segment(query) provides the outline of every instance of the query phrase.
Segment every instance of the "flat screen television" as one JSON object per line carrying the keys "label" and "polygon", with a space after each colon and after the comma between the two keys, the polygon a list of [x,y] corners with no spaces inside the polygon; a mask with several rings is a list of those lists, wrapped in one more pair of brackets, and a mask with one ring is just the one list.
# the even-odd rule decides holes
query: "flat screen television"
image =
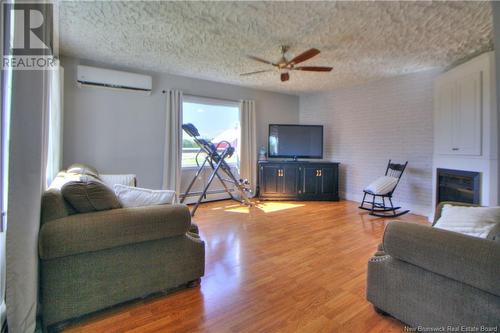
{"label": "flat screen television", "polygon": [[323,159],[323,125],[294,125],[270,124],[269,127],[268,152],[268,156],[272,158],[291,158],[295,159],[300,158]]}

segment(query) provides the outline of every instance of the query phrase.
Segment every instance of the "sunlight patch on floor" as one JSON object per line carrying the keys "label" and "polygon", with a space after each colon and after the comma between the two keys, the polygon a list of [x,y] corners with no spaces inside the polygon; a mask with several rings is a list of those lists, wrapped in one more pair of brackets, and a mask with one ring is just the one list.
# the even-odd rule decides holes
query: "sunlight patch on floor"
{"label": "sunlight patch on floor", "polygon": [[265,213],[270,213],[306,206],[303,204],[292,203],[270,202],[263,203],[258,203],[251,207],[240,205],[233,205],[224,207],[224,211],[229,212],[249,214],[251,209],[257,209]]}

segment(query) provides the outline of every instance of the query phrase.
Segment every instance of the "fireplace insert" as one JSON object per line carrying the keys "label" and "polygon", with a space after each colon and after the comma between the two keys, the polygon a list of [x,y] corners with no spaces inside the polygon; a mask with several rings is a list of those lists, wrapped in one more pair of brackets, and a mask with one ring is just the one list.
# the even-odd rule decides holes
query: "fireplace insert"
{"label": "fireplace insert", "polygon": [[451,201],[475,204],[480,204],[480,173],[467,171],[446,169],[437,168],[437,204],[444,201]]}

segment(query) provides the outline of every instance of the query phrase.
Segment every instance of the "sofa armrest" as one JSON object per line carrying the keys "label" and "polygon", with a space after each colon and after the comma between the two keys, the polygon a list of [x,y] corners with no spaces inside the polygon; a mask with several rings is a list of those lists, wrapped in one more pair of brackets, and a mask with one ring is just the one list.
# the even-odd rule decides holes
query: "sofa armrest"
{"label": "sofa armrest", "polygon": [[40,229],[39,242],[39,254],[41,259],[48,259],[107,249],[120,246],[171,237],[185,235],[191,225],[191,217],[188,207],[184,205],[156,205],[143,207],[125,208],[89,213],[72,215],[45,223]]}
{"label": "sofa armrest", "polygon": [[496,295],[500,297],[500,243],[484,239],[412,223],[396,222],[390,222],[385,229],[383,244],[384,251],[390,256],[430,271],[467,284]]}
{"label": "sofa armrest", "polygon": [[117,184],[129,186],[137,186],[137,182],[136,175],[132,174],[99,174],[99,176],[104,183],[112,188],[113,188],[113,185]]}

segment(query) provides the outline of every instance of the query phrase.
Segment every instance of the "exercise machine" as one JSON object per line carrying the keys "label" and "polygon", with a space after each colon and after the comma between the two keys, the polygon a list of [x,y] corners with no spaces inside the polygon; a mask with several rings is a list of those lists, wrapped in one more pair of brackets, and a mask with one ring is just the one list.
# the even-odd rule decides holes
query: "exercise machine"
{"label": "exercise machine", "polygon": [[[235,150],[228,141],[222,141],[215,144],[201,137],[197,128],[192,123],[182,124],[182,129],[189,135],[200,148],[195,158],[198,169],[186,190],[180,197],[180,201],[182,204],[190,194],[192,187],[207,164],[212,170],[207,182],[196,203],[191,212],[191,216],[194,216],[197,209],[203,198],[205,198],[208,190],[213,180],[217,177],[223,186],[225,191],[229,194],[230,198],[243,204],[249,206],[253,206],[247,194],[251,193],[248,180],[244,179],[237,179],[232,172],[230,167],[226,160],[234,154]],[[241,198],[239,199],[235,197],[227,184],[232,184],[239,193]],[[205,157],[201,165],[199,162],[199,157],[205,153]]]}

